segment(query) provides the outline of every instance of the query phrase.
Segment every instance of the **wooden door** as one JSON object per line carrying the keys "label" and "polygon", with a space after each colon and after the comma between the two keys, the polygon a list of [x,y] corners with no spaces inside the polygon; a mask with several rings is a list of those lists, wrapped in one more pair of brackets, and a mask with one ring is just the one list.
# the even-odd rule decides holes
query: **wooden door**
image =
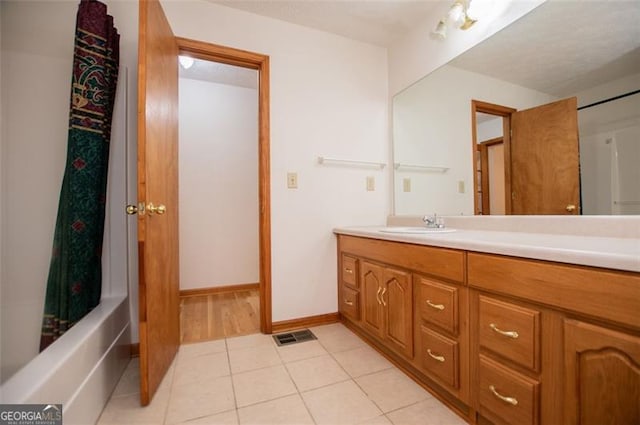
{"label": "wooden door", "polygon": [[567,319],[565,323],[565,419],[565,425],[599,425],[603,424],[636,425],[640,423],[640,337],[589,324]]}
{"label": "wooden door", "polygon": [[409,358],[413,358],[413,301],[411,273],[389,268],[384,268],[384,280],[383,291],[380,296],[385,312],[384,319],[384,337],[398,351]]}
{"label": "wooden door", "polygon": [[179,348],[179,283],[178,238],[178,49],[171,29],[158,0],[141,0],[140,4],[139,21],[138,108],[138,196],[141,207],[138,212],[139,281],[139,310],[141,395],[141,404],[146,405],[150,402]]}
{"label": "wooden door", "polygon": [[577,99],[574,97],[534,108],[516,112],[511,115],[511,128],[512,132],[510,144],[511,214],[579,214],[580,203],[579,184],[579,152],[577,118]]}
{"label": "wooden door", "polygon": [[383,268],[381,266],[364,261],[362,261],[360,271],[361,274],[360,279],[361,291],[363,303],[362,310],[362,320],[364,327],[375,334],[383,336],[383,308],[380,296],[383,288]]}

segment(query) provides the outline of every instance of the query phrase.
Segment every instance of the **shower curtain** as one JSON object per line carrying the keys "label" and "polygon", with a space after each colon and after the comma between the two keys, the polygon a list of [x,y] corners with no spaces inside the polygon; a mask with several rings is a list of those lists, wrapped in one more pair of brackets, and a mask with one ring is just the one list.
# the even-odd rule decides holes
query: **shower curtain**
{"label": "shower curtain", "polygon": [[40,344],[40,352],[100,303],[102,283],[101,258],[104,224],[111,124],[118,75],[119,53],[119,35],[105,4],[94,0],[81,0],[78,10],[76,23],[66,163],[60,196],[48,278]]}

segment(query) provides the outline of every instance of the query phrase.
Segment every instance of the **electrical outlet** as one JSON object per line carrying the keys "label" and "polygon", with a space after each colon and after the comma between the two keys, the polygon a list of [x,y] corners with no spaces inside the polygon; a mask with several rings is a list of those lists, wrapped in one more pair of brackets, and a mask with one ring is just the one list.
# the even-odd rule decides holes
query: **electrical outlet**
{"label": "electrical outlet", "polygon": [[411,192],[411,179],[409,178],[404,178],[403,181],[403,191],[406,192]]}
{"label": "electrical outlet", "polygon": [[297,189],[298,187],[297,173],[293,172],[289,172],[288,174],[287,172],[287,188],[292,189]]}
{"label": "electrical outlet", "polygon": [[463,194],[461,193],[465,193],[465,184],[463,180],[459,180],[461,181],[458,181],[458,193]]}
{"label": "electrical outlet", "polygon": [[373,176],[367,176],[366,181],[366,187],[367,191],[375,191],[375,177]]}

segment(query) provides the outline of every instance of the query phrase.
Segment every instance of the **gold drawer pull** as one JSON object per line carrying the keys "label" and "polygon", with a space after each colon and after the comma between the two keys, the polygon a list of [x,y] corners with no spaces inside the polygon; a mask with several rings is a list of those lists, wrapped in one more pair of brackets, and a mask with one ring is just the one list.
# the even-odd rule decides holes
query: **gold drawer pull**
{"label": "gold drawer pull", "polygon": [[378,304],[382,304],[381,300],[380,299],[380,293],[382,289],[379,285],[376,296],[378,303]]}
{"label": "gold drawer pull", "polygon": [[426,300],[427,305],[428,305],[433,308],[441,311],[445,309],[445,306],[442,304],[434,304],[430,301],[432,300]]}
{"label": "gold drawer pull", "polygon": [[427,354],[434,359],[440,362],[445,362],[445,357],[443,356],[433,354],[431,350],[429,349],[427,349]]}
{"label": "gold drawer pull", "polygon": [[382,292],[380,297],[382,301],[383,306],[386,306],[387,305],[384,299],[384,294],[386,293],[387,289],[386,287],[385,287]]}
{"label": "gold drawer pull", "polygon": [[344,303],[350,306],[353,306],[354,305],[353,301],[345,300]]}
{"label": "gold drawer pull", "polygon": [[345,272],[351,274],[353,274],[353,270],[350,268],[345,268]]}
{"label": "gold drawer pull", "polygon": [[494,396],[505,402],[514,406],[518,406],[518,402],[516,398],[512,397],[508,397],[504,396],[497,392],[497,391],[493,385],[490,385],[489,388],[492,392]]}
{"label": "gold drawer pull", "polygon": [[518,332],[514,331],[504,331],[499,329],[494,323],[490,323],[490,328],[496,332],[502,335],[510,338],[517,339],[519,336]]}

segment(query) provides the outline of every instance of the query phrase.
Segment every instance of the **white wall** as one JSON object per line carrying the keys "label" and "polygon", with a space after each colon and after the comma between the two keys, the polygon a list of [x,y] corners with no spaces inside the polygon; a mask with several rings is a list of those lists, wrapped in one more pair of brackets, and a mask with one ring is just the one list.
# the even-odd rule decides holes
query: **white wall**
{"label": "white wall", "polygon": [[[331,229],[337,226],[377,224],[383,223],[389,210],[388,171],[340,167],[320,166],[315,162],[318,155],[385,162],[388,157],[387,59],[385,49],[284,22],[251,14],[202,1],[162,1],[164,10],[176,35],[270,55],[271,64],[271,179],[273,320],[277,321],[333,312],[337,311],[336,276],[336,242]],[[286,172],[298,172],[298,189],[286,189]],[[368,175],[376,177],[376,191],[366,192],[366,179]]]}
{"label": "white wall", "polygon": [[[518,109],[523,109],[554,101],[553,96],[448,65],[442,67],[395,97],[393,102],[394,162],[450,168],[446,173],[421,173],[406,171],[395,171],[395,214],[413,214],[436,213],[440,215],[473,215],[473,175],[471,125],[471,99],[479,100]],[[412,178],[412,192],[402,192],[402,182],[403,178]],[[465,193],[458,193],[458,184],[461,180],[465,185]]]}
{"label": "white wall", "polygon": [[180,289],[190,289],[259,282],[258,215],[258,95],[255,89],[184,78],[180,78],[179,128],[180,266]]}
{"label": "white wall", "polygon": [[389,82],[390,94],[394,95],[401,91],[465,51],[487,38],[516,20],[547,0],[486,0],[475,2],[484,7],[479,10],[478,21],[471,29],[464,31],[449,29],[446,40],[436,40],[430,36],[437,23],[437,17],[445,15],[450,6],[450,2],[441,2],[436,10],[419,25],[408,34],[391,45],[389,52]]}
{"label": "white wall", "polygon": [[[1,288],[2,298],[2,380],[6,378],[37,354],[45,291],[59,194],[65,162],[74,31],[77,3],[64,1],[26,2],[4,0],[1,4],[2,58],[2,247]],[[130,77],[128,92],[123,70],[117,98],[111,149],[111,160],[103,266],[103,296],[126,295],[126,250],[122,207],[124,203],[124,161],[126,140],[136,131],[127,123],[135,123],[135,107],[125,108],[125,96],[130,105],[135,105],[135,79]],[[113,1],[109,8],[121,33],[121,65],[136,70],[137,4]]]}

